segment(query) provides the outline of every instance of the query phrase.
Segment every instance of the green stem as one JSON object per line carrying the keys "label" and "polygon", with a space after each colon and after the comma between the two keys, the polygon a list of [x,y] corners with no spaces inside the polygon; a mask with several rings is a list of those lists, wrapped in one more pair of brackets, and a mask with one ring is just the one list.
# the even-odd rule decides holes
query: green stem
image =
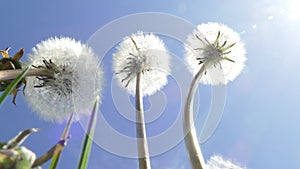
{"label": "green stem", "polygon": [[[24,71],[21,69],[15,69],[13,70],[1,70],[0,73],[0,81],[14,79],[20,74]],[[48,76],[53,77],[53,72],[50,71],[46,69],[32,69],[28,70],[28,71],[25,76]]]}
{"label": "green stem", "polygon": [[141,72],[139,72],[138,74],[137,72],[136,87],[136,126],[138,150],[139,165],[139,169],[151,169],[149,154],[147,139],[145,125],[144,113],[143,106],[143,97],[141,93],[142,92],[140,87],[141,81]]}
{"label": "green stem", "polygon": [[202,154],[201,151],[194,124],[193,112],[193,108],[194,96],[198,87],[199,82],[201,78],[201,77],[205,70],[205,66],[202,66],[198,73],[195,75],[190,86],[184,109],[183,122],[183,128],[184,134],[186,134],[185,139],[185,143],[189,158],[191,166],[192,169],[205,169],[205,162]]}

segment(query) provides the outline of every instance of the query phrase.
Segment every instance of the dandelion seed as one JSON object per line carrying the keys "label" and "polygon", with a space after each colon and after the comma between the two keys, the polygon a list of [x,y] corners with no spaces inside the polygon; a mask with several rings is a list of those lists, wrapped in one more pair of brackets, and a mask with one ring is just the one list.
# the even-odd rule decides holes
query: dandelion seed
{"label": "dandelion seed", "polygon": [[135,95],[136,81],[136,77],[137,73],[142,72],[141,81],[141,89],[143,93],[142,95],[151,95],[153,94],[167,84],[167,77],[170,73],[170,57],[168,52],[163,42],[158,37],[153,34],[146,34],[142,32],[137,32],[139,33],[134,34],[129,37],[124,38],[124,39],[117,48],[119,50],[113,56],[113,68],[115,72],[120,85],[125,88],[130,94]]}
{"label": "dandelion seed", "polygon": [[221,155],[215,155],[211,157],[207,164],[208,169],[246,169],[246,167],[242,167],[238,164],[236,164],[228,160],[224,160]]}
{"label": "dandelion seed", "polygon": [[88,115],[94,103],[94,99],[101,94],[103,79],[103,73],[100,67],[97,57],[91,48],[84,44],[71,38],[63,37],[59,38],[55,37],[56,38],[51,38],[36,45],[29,57],[30,64],[37,68],[45,68],[54,73],[54,77],[44,76],[32,77],[28,77],[27,80],[26,99],[32,109],[36,112],[44,119],[50,121],[61,122],[67,119],[71,113],[76,112],[79,117],[84,114]]}
{"label": "dandelion seed", "polygon": [[217,23],[209,23],[205,24],[197,25],[197,29],[193,31],[193,33],[188,36],[187,41],[185,45],[185,60],[187,61],[190,71],[195,75],[204,65],[205,69],[203,76],[202,76],[200,81],[204,84],[210,84],[214,85],[221,84],[226,84],[230,81],[234,80],[238,76],[242,70],[244,66],[244,62],[246,61],[244,45],[240,40],[239,34],[230,28],[225,25]]}

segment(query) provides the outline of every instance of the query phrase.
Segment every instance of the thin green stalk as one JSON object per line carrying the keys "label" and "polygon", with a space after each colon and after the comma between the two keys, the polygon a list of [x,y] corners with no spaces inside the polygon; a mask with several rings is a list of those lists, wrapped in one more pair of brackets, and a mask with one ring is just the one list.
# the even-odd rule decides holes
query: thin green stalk
{"label": "thin green stalk", "polygon": [[[54,150],[54,151],[51,163],[49,169],[56,169],[58,163],[63,149],[65,145],[66,144],[57,144]],[[61,141],[67,140],[68,138],[69,131],[71,126],[74,113],[73,112],[70,116],[65,128],[61,137]]]}
{"label": "thin green stalk", "polygon": [[185,139],[184,137],[185,141],[186,148],[188,152],[188,155],[192,169],[205,169],[205,162],[202,154],[201,151],[194,124],[193,112],[193,108],[194,96],[198,87],[199,82],[201,78],[201,77],[205,70],[205,66],[202,66],[198,73],[197,73],[193,79],[190,87],[188,93],[184,109],[183,122],[183,128],[184,134],[186,134]]}
{"label": "thin green stalk", "polygon": [[[28,67],[24,70],[19,70],[18,73],[15,78],[12,79],[14,79],[6,89],[3,93],[0,98],[0,106],[2,103],[5,99],[14,89],[17,85],[22,79],[26,74],[28,71],[30,67]],[[0,72],[2,72],[1,70]],[[1,78],[0,80],[1,82]]]}
{"label": "thin green stalk", "polygon": [[136,87],[136,126],[138,150],[139,165],[139,169],[151,169],[149,154],[147,139],[146,133],[144,116],[143,103],[143,97],[141,93],[142,92],[140,87],[141,79],[141,72],[139,72],[138,74],[137,72]]}
{"label": "thin green stalk", "polygon": [[93,110],[92,110],[88,125],[87,132],[85,136],[82,148],[80,159],[78,166],[78,169],[86,169],[87,167],[89,156],[92,144],[95,127],[96,125],[97,115],[99,104],[99,97],[97,97],[94,104]]}

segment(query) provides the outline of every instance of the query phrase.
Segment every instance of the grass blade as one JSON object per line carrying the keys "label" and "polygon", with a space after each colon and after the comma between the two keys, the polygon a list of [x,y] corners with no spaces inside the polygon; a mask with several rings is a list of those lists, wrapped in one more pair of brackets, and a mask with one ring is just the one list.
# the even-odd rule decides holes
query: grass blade
{"label": "grass blade", "polygon": [[26,74],[28,71],[30,67],[29,65],[22,73],[17,76],[17,79],[16,77],[5,90],[1,96],[0,99],[0,106],[2,103],[5,99],[13,90],[22,79]]}
{"label": "grass blade", "polygon": [[73,112],[70,116],[69,120],[68,121],[61,137],[61,140],[58,142],[62,142],[65,144],[57,144],[54,150],[54,151],[51,163],[49,169],[56,169],[57,165],[61,155],[62,151],[66,144],[66,141],[69,140],[68,134],[70,129],[74,113]]}
{"label": "grass blade", "polygon": [[92,144],[92,139],[94,134],[95,124],[96,126],[97,115],[99,104],[99,97],[97,97],[94,104],[93,111],[92,109],[91,115],[89,120],[87,132],[85,136],[82,148],[80,159],[78,166],[78,169],[86,169],[88,162],[90,152]]}

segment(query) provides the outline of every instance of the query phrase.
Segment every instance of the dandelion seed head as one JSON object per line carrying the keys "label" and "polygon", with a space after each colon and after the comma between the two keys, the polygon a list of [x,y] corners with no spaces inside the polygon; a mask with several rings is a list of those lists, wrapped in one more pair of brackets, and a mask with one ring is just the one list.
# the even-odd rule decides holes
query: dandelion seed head
{"label": "dandelion seed head", "polygon": [[161,41],[158,37],[151,33],[147,34],[142,32],[137,33],[132,35],[124,38],[117,48],[117,52],[113,56],[113,68],[117,79],[120,85],[126,89],[130,94],[134,95],[136,86],[136,76],[138,72],[142,73],[141,82],[141,90],[143,95],[152,95],[163,87],[167,84],[167,77],[170,73],[170,57],[168,52],[162,40]]}
{"label": "dandelion seed head", "polygon": [[201,83],[206,84],[216,85],[221,84],[226,84],[230,81],[234,80],[238,76],[242,70],[244,66],[244,62],[246,61],[244,44],[241,42],[239,34],[227,26],[222,24],[216,23],[199,24],[196,30],[194,30],[192,34],[188,35],[187,41],[185,44],[185,59],[189,66],[189,70],[195,75],[201,68],[203,66],[205,66],[205,72],[201,78]]}
{"label": "dandelion seed head", "polygon": [[46,62],[50,66],[54,73],[54,78],[36,77],[28,77],[27,79],[26,98],[31,108],[41,116],[44,120],[57,122],[61,122],[67,119],[71,113],[76,112],[79,117],[84,114],[88,115],[94,103],[95,98],[100,95],[101,96],[103,77],[103,72],[99,65],[99,62],[97,57],[91,48],[84,44],[71,38],[65,37],[58,38],[56,37],[41,42],[34,47],[32,52],[28,57],[31,65],[38,67],[45,67]]}
{"label": "dandelion seed head", "polygon": [[246,169],[246,167],[242,167],[238,164],[235,164],[229,160],[225,160],[221,157],[223,156],[217,155],[213,155],[207,163],[207,165],[208,169]]}

